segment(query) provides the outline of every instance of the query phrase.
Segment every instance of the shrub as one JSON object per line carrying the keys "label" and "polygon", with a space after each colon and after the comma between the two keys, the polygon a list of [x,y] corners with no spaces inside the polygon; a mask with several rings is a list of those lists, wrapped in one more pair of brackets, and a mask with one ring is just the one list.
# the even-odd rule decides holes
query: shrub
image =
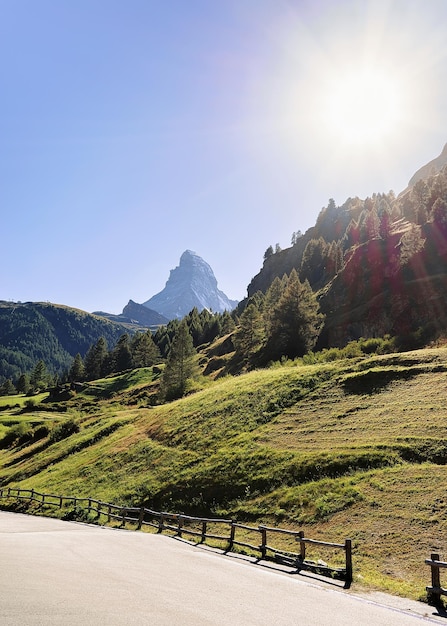
{"label": "shrub", "polygon": [[42,439],[48,435],[50,430],[48,426],[49,425],[43,424],[36,427],[33,432],[33,440],[36,441]]}
{"label": "shrub", "polygon": [[49,438],[51,444],[64,439],[75,433],[79,432],[80,428],[79,424],[72,418],[68,419],[59,423],[51,430]]}
{"label": "shrub", "polygon": [[21,422],[9,428],[8,432],[5,435],[0,441],[0,448],[4,449],[13,445],[21,445],[31,440],[33,436],[33,431],[30,425],[25,423]]}

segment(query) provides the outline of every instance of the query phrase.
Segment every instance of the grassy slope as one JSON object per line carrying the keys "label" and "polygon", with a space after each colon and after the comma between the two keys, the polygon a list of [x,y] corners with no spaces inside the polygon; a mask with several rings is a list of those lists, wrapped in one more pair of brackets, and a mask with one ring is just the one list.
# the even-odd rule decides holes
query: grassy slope
{"label": "grassy slope", "polygon": [[[423,596],[430,572],[423,560],[434,550],[447,558],[447,498],[444,484],[447,477],[447,428],[445,424],[447,349],[437,349],[309,366],[288,365],[220,380],[185,399],[162,406],[147,408],[156,375],[149,369],[97,382],[68,402],[68,413],[54,413],[55,420],[74,416],[80,423],[80,432],[50,445],[48,439],[20,448],[0,450],[0,482],[65,495],[90,496],[117,503],[146,504],[161,509],[219,514],[251,522],[260,521],[306,531],[307,536],[337,541],[349,536],[354,540],[354,563],[357,582],[414,597]],[[1,412],[0,420],[11,420],[11,412]]]}

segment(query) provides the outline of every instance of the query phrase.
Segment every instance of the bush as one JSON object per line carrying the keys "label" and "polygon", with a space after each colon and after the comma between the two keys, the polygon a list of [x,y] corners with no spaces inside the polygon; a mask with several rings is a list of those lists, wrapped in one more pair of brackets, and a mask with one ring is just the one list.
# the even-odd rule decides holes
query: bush
{"label": "bush", "polygon": [[62,440],[66,438],[75,433],[79,432],[80,428],[79,424],[72,418],[67,420],[59,423],[51,430],[49,438],[51,444]]}
{"label": "bush", "polygon": [[48,426],[49,425],[43,424],[36,427],[33,432],[33,440],[36,441],[42,439],[48,435],[50,430]]}
{"label": "bush", "polygon": [[33,436],[33,431],[30,425],[25,423],[21,422],[9,428],[8,432],[5,435],[0,441],[0,448],[4,449],[5,448],[10,447],[14,445],[21,445],[28,442],[32,440]]}

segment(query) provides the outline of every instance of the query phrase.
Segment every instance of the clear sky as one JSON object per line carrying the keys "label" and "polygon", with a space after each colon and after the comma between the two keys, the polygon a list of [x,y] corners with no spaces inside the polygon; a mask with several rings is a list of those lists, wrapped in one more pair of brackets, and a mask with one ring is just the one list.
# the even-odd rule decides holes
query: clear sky
{"label": "clear sky", "polygon": [[439,154],[447,140],[447,1],[437,0],[0,0],[0,153],[1,279],[0,300],[47,301],[119,314],[130,298],[141,303],[161,290],[184,250],[192,249],[212,266],[220,287],[231,299],[242,299],[252,277],[261,269],[265,250],[270,244],[288,248],[293,231],[307,231],[332,196],[339,205],[351,196],[367,197],[375,192],[402,191],[415,170]]}

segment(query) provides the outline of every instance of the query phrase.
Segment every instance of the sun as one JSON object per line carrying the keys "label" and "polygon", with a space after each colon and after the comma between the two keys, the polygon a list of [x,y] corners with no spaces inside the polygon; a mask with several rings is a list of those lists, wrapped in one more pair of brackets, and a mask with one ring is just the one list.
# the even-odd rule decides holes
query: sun
{"label": "sun", "polygon": [[331,77],[330,86],[326,94],[322,109],[322,117],[327,129],[340,141],[346,144],[371,144],[383,142],[395,129],[399,125],[400,115],[402,108],[402,90],[398,82],[385,68],[363,67],[337,72]]}

